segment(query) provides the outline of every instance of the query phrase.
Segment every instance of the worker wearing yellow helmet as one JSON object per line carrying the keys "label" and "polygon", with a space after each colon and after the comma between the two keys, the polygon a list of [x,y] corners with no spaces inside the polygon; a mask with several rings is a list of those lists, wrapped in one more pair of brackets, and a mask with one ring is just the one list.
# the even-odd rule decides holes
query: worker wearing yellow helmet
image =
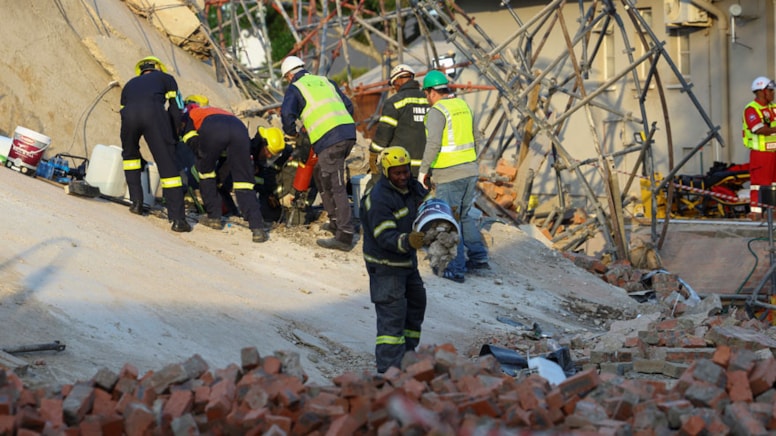
{"label": "worker wearing yellow helmet", "polygon": [[123,165],[131,204],[129,212],[140,215],[144,214],[143,193],[141,174],[145,162],[140,151],[140,137],[144,138],[147,143],[160,174],[160,181],[169,219],[172,223],[172,230],[178,232],[187,232],[192,230],[185,218],[183,184],[175,159],[175,151],[183,107],[183,103],[176,80],[166,72],[166,67],[157,57],[147,56],[136,63],[135,68],[136,76],[128,81],[121,92],[121,133]]}
{"label": "worker wearing yellow helmet", "polygon": [[157,57],[153,56],[148,56],[136,62],[135,71],[136,76],[140,76],[143,72],[151,70],[158,70],[167,73],[167,69],[163,62]]}
{"label": "worker wearing yellow helmet", "polygon": [[411,174],[411,155],[401,146],[390,146],[381,151],[380,161],[384,177],[379,177],[372,188],[368,189],[361,202],[360,219],[363,230],[363,253],[370,284],[370,298],[375,307],[377,326],[375,350],[377,373],[383,373],[391,367],[400,368],[404,353],[414,350],[419,344],[426,305],[426,291],[418,269],[417,250],[424,245],[424,233],[414,229],[413,224],[418,214],[418,207],[429,197],[428,192]]}
{"label": "worker wearing yellow helmet", "polygon": [[283,207],[287,207],[293,197],[291,185],[295,175],[298,162],[292,160],[293,146],[285,144],[283,131],[278,127],[258,127],[251,144],[255,175],[255,189],[259,195],[260,208],[265,221],[280,221],[283,216]]}

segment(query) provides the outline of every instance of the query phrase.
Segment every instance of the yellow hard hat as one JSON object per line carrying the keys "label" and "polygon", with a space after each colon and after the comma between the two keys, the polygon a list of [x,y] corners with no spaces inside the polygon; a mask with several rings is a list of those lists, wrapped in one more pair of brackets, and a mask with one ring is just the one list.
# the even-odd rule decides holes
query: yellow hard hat
{"label": "yellow hard hat", "polygon": [[380,160],[383,173],[388,178],[388,168],[406,165],[411,165],[411,159],[409,154],[406,149],[400,146],[392,146],[384,149],[381,153],[381,158]]}
{"label": "yellow hard hat", "polygon": [[193,94],[195,95],[190,95],[185,98],[184,101],[184,105],[188,105],[188,104],[192,103],[196,104],[200,106],[205,106],[209,105],[209,100],[206,96],[197,94]]}
{"label": "yellow hard hat", "polygon": [[152,56],[148,56],[139,60],[135,67],[135,72],[137,76],[141,75],[145,71],[153,69],[156,69],[166,73],[167,71],[166,67],[158,57]]}
{"label": "yellow hard hat", "polygon": [[283,137],[283,133],[281,129],[276,127],[264,128],[266,127],[259,127],[258,130],[259,134],[267,141],[267,148],[269,152],[273,155],[280,153],[285,147],[285,143]]}

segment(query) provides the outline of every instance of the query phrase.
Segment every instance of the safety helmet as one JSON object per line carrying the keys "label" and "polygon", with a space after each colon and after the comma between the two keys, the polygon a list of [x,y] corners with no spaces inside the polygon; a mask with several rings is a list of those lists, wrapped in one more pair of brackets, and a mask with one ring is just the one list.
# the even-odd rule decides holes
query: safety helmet
{"label": "safety helmet", "polygon": [[423,83],[423,89],[436,88],[434,89],[446,88],[449,83],[446,75],[440,71],[436,70],[431,70],[425,77]]}
{"label": "safety helmet", "polygon": [[752,83],[752,87],[751,88],[752,92],[753,92],[768,88],[769,89],[776,89],[776,84],[768,78],[764,76],[760,76],[755,79]]}
{"label": "safety helmet", "polygon": [[200,106],[208,106],[209,104],[209,100],[206,96],[197,94],[193,94],[195,95],[190,95],[185,98],[184,100],[184,104],[188,105],[188,104],[192,103],[196,104]]}
{"label": "safety helmet", "polygon": [[415,71],[409,66],[405,64],[400,64],[391,69],[389,82],[392,86],[395,80],[399,78],[399,77],[408,76],[414,77]]}
{"label": "safety helmet", "polygon": [[273,155],[280,153],[285,147],[285,141],[284,143],[283,133],[281,129],[276,127],[271,127],[267,128],[263,127],[259,127],[258,130],[259,135],[264,138],[267,142],[267,148],[269,152]]}
{"label": "safety helmet", "polygon": [[137,76],[148,70],[156,69],[166,73],[167,71],[166,67],[158,57],[152,56],[147,56],[147,57],[140,59],[137,63],[135,67],[135,72]]}
{"label": "safety helmet", "polygon": [[282,61],[281,66],[281,75],[286,77],[286,74],[299,68],[304,68],[304,62],[299,57],[295,56],[288,56]]}
{"label": "safety helmet", "polygon": [[406,165],[411,165],[411,159],[409,154],[406,149],[400,146],[392,146],[384,149],[381,153],[381,165],[383,173],[388,178],[388,168]]}

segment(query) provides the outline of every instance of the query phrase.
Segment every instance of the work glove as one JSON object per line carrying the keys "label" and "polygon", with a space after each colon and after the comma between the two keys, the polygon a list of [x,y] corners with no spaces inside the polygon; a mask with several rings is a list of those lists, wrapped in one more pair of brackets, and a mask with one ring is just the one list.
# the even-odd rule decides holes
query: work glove
{"label": "work glove", "polygon": [[288,208],[292,207],[295,198],[294,195],[290,194],[286,194],[280,199],[280,203],[283,207]]}
{"label": "work glove", "polygon": [[297,139],[297,135],[294,135],[284,134],[284,141],[286,145],[287,146],[296,147]]}
{"label": "work glove", "polygon": [[411,231],[408,236],[409,245],[416,250],[422,248],[424,245],[425,232]]}
{"label": "work glove", "polygon": [[450,209],[452,209],[452,213],[454,218],[457,222],[461,222],[461,219],[460,214],[457,209],[458,209],[457,206],[454,206]]}

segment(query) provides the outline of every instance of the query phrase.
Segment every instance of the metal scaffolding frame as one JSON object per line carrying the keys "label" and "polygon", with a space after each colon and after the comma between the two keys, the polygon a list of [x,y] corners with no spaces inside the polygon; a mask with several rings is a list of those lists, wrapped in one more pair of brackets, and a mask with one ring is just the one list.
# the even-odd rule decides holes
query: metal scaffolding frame
{"label": "metal scaffolding frame", "polygon": [[[526,222],[533,180],[544,170],[555,179],[557,204],[551,215],[561,217],[570,209],[563,187],[570,177],[579,182],[593,216],[575,229],[558,230],[559,218],[549,229],[563,250],[577,250],[592,234],[591,225],[606,239],[606,253],[615,259],[629,258],[624,209],[628,202],[627,193],[636,177],[649,179],[652,192],[652,239],[657,242],[666,233],[668,218],[658,236],[656,196],[667,189],[671,195],[673,176],[702,148],[714,139],[724,146],[724,140],[667,51],[632,0],[551,1],[531,17],[524,17],[506,0],[500,4],[516,23],[516,30],[501,41],[496,41],[453,1],[419,0],[393,10],[368,11],[360,0],[282,3],[278,0],[206,0],[206,7],[230,8],[230,20],[221,20],[215,28],[207,30],[215,53],[213,57],[227,67],[228,76],[250,97],[262,103],[262,111],[276,109],[281,99],[277,67],[266,36],[265,10],[271,7],[283,16],[296,42],[292,53],[304,58],[311,71],[328,75],[334,59],[342,56],[346,63],[347,82],[353,83],[349,59],[359,37],[385,67],[382,82],[347,90],[353,95],[367,93],[385,95],[388,88],[384,79],[391,65],[411,56],[431,69],[440,55],[433,37],[441,34],[446,43],[454,45],[466,59],[455,67],[476,67],[487,87],[498,94],[490,113],[479,113],[479,128],[485,139],[481,145],[481,156],[488,155],[489,162],[512,158],[519,172],[511,182],[516,196],[512,208],[490,203],[480,204],[487,214],[500,215],[516,223]],[[666,100],[658,65],[667,65],[679,87],[709,131],[676,166],[673,162],[673,141]],[[267,68],[251,72],[235,63],[235,48],[223,45],[225,32],[233,31],[240,17],[239,8],[248,18],[253,31],[266,46]],[[618,144],[618,151],[606,153],[593,112],[639,126],[641,142]],[[601,54],[605,35],[614,35],[624,48],[629,63],[605,80],[587,80]],[[574,159],[566,144],[565,130],[572,118],[586,120],[595,154],[587,159]],[[612,86],[622,83],[634,88],[638,103],[638,114],[629,113],[601,98]],[[661,181],[654,180],[655,130],[665,131],[670,173]],[[404,49],[402,29],[406,19],[418,21],[422,51]],[[566,48],[554,54],[549,47],[550,35],[562,35]],[[633,167],[625,169],[616,168],[616,162],[629,153],[638,156]],[[656,98],[662,113],[648,110],[647,98]],[[626,23],[638,30],[639,40],[631,42]],[[377,53],[373,41],[383,40],[387,47],[384,53]],[[622,190],[616,172],[630,174]],[[600,188],[582,170],[592,167]],[[568,5],[578,4],[578,13],[570,17]],[[372,124],[380,115],[376,112],[365,121]],[[476,92],[478,88],[469,86],[464,92]],[[377,23],[384,23],[383,31],[377,28]],[[647,74],[640,78],[639,67]],[[507,155],[514,148],[515,158]]]}

